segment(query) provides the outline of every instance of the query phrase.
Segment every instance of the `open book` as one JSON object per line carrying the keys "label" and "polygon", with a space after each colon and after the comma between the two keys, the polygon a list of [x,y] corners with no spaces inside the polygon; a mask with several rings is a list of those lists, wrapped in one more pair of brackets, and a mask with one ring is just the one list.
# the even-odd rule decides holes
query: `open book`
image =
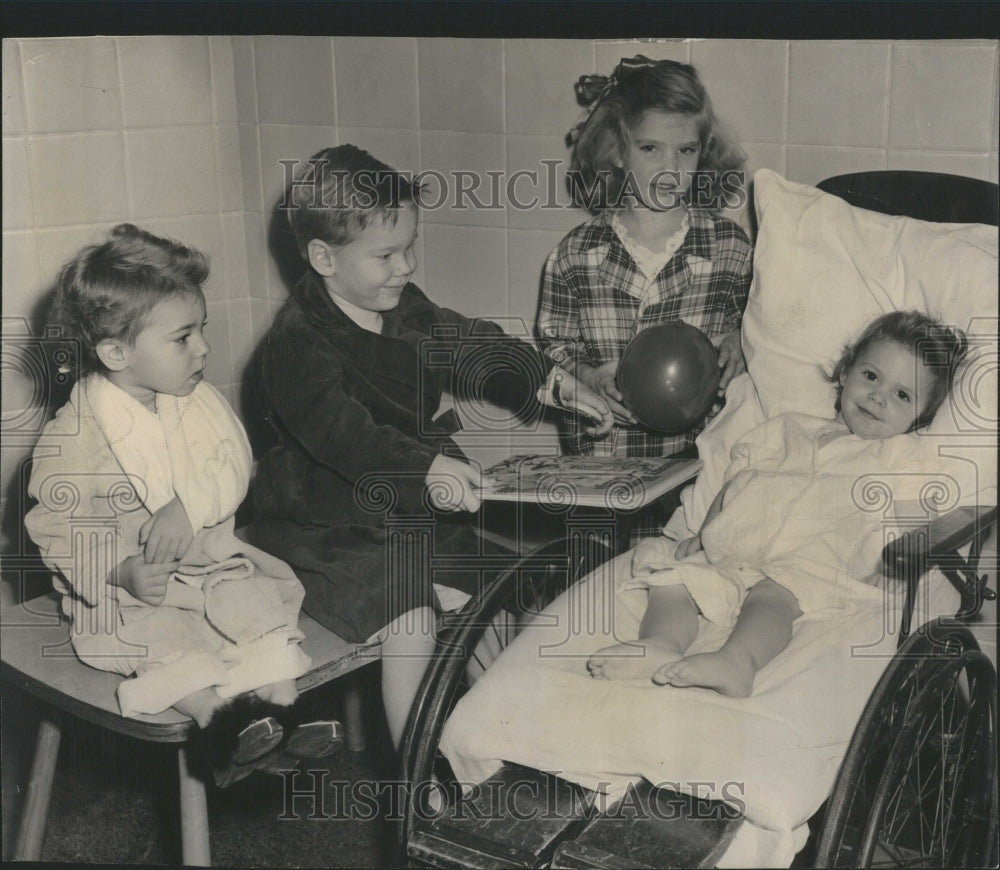
{"label": "open book", "polygon": [[587,506],[629,511],[640,508],[696,476],[703,466],[700,459],[600,457],[521,454],[513,456],[482,471],[483,488],[477,492],[481,499],[540,503],[556,506]]}

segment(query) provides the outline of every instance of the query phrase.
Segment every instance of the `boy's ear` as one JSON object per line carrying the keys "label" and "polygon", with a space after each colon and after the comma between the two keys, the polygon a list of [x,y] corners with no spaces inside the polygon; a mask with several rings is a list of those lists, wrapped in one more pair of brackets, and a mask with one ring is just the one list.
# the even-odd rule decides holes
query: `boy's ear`
{"label": "boy's ear", "polygon": [[324,278],[332,276],[335,266],[335,249],[328,244],[318,239],[312,239],[307,246],[308,261],[313,269]]}
{"label": "boy's ear", "polygon": [[125,346],[119,341],[112,339],[104,339],[97,343],[95,350],[97,355],[101,362],[108,370],[117,372],[123,370],[128,364],[128,357]]}

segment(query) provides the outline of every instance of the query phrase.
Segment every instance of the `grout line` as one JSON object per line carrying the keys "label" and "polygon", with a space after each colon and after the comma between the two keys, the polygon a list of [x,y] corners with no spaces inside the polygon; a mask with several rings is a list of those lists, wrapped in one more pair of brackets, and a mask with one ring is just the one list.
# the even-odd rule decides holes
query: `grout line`
{"label": "grout line", "polygon": [[887,59],[884,88],[885,97],[884,102],[884,111],[882,137],[883,152],[882,169],[887,169],[889,150],[890,122],[894,104],[892,88],[893,78],[893,65],[895,50],[894,44],[890,41],[887,46]]}
{"label": "grout line", "polygon": [[124,83],[122,71],[120,38],[115,38],[114,42],[119,98],[119,103],[121,122],[121,129],[120,134],[122,142],[124,180],[127,206],[129,217],[134,219],[136,214],[131,173],[130,147],[129,138],[126,134],[126,119],[124,101]]}

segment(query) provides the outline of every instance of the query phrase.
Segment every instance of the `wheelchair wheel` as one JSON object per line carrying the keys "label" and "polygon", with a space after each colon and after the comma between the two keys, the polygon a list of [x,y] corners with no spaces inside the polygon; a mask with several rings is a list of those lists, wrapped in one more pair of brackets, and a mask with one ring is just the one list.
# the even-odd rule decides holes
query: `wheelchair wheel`
{"label": "wheelchair wheel", "polygon": [[447,797],[449,784],[454,780],[448,764],[437,749],[447,716],[470,685],[470,671],[485,670],[489,663],[478,659],[478,653],[485,645],[498,654],[539,613],[571,585],[611,556],[610,533],[570,543],[561,539],[537,548],[501,574],[484,590],[441,626],[436,656],[427,670],[410,714],[402,750],[403,776],[411,786],[404,794],[405,807],[402,816],[402,842],[404,847],[429,795],[426,788],[434,776],[438,797]]}
{"label": "wheelchair wheel", "polygon": [[855,731],[830,798],[817,848],[816,867],[867,867],[880,866],[957,867],[986,866],[996,849],[997,829],[996,736],[996,671],[966,628],[939,622],[931,624],[909,638],[882,676]]}

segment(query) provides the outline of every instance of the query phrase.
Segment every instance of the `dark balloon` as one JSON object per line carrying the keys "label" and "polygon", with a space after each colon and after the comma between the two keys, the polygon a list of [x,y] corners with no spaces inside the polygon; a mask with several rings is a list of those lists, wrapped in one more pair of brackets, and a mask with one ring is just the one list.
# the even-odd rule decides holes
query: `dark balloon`
{"label": "dark balloon", "polygon": [[678,433],[688,431],[707,414],[716,399],[720,380],[717,350],[705,334],[696,328],[680,321],[673,321],[642,330],[627,346],[620,360],[616,380],[625,404],[644,427],[665,433]]}

